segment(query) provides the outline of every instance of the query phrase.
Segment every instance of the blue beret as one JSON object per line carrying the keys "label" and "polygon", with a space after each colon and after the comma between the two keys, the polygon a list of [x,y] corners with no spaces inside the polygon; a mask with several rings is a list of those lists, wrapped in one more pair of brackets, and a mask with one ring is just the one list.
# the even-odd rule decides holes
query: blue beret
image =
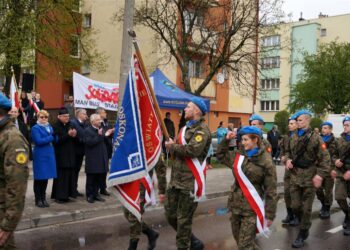
{"label": "blue beret", "polygon": [[294,115],[296,119],[297,118],[302,115],[305,115],[312,116],[312,113],[310,111],[306,110],[301,110],[297,111]]}
{"label": "blue beret", "polygon": [[12,102],[4,95],[1,92],[0,95],[0,108],[4,109],[5,110],[11,110],[12,106]]}
{"label": "blue beret", "polygon": [[192,97],[190,101],[196,105],[201,111],[203,115],[205,115],[207,111],[207,109],[206,105],[202,99],[198,97]]}
{"label": "blue beret", "polygon": [[349,121],[350,121],[350,116],[345,116],[347,117],[344,117],[343,122],[344,125],[344,122]]}
{"label": "blue beret", "polygon": [[292,120],[296,120],[297,118],[296,114],[294,114],[290,116],[289,121]]}
{"label": "blue beret", "polygon": [[239,131],[239,135],[243,135],[250,134],[255,134],[259,136],[262,136],[262,132],[261,129],[258,128],[254,126],[244,126],[246,127],[242,127]]}
{"label": "blue beret", "polygon": [[327,121],[325,123],[324,121],[321,125],[321,129],[323,126],[327,126],[326,125],[332,128],[333,128],[333,124],[331,122]]}
{"label": "blue beret", "polygon": [[264,120],[263,119],[260,115],[254,114],[250,117],[249,122],[250,125],[253,120],[258,120],[264,123]]}

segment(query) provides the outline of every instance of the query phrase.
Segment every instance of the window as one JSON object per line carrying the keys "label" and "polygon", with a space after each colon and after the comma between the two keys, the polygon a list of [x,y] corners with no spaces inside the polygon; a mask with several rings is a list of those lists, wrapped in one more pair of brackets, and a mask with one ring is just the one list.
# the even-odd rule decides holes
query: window
{"label": "window", "polygon": [[261,111],[279,111],[279,102],[278,100],[274,100],[272,101],[260,101],[261,107]]}
{"label": "window", "polygon": [[84,62],[81,67],[81,73],[82,75],[86,75],[90,74],[90,63],[88,62]]}
{"label": "window", "polygon": [[322,30],[321,28],[321,35],[320,33],[321,37],[325,37],[327,34],[327,29],[323,28]]}
{"label": "window", "polygon": [[79,58],[80,57],[80,53],[79,38],[77,35],[71,35],[70,42],[70,54],[71,56]]}
{"label": "window", "polygon": [[280,66],[280,57],[278,56],[276,57],[272,57],[262,58],[261,61],[261,65],[262,69],[277,68],[281,67]]}
{"label": "window", "polygon": [[201,78],[203,72],[203,68],[202,63],[201,61],[194,61],[190,60],[189,63],[189,69],[188,76],[190,77]]}
{"label": "window", "polygon": [[279,89],[280,87],[280,79],[278,78],[270,78],[266,79],[261,79],[260,82],[261,88],[262,90],[275,89]]}
{"label": "window", "polygon": [[275,36],[271,36],[262,38],[262,46],[264,47],[275,46],[279,46],[280,44],[280,36],[276,35]]}
{"label": "window", "polygon": [[91,28],[91,16],[92,18],[91,14],[85,14],[83,17],[83,27],[86,28]]}
{"label": "window", "polygon": [[78,12],[80,11],[80,0],[73,0],[72,5],[72,10]]}
{"label": "window", "polygon": [[193,13],[189,11],[185,10],[183,13],[185,25],[185,32],[187,33],[190,29],[190,25],[193,20],[193,25],[191,29],[192,31],[193,27],[193,26],[197,26],[201,28],[203,28],[204,22],[204,17],[202,13],[196,13],[196,16],[194,20],[194,13]]}

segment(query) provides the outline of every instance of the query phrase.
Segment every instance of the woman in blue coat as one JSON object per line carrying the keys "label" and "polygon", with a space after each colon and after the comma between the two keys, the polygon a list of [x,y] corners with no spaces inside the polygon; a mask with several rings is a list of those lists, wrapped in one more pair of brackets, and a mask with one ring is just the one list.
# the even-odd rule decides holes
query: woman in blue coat
{"label": "woman in blue coat", "polygon": [[39,208],[50,207],[46,199],[46,195],[45,195],[48,182],[48,179],[55,178],[57,177],[56,169],[56,165],[55,154],[53,144],[54,140],[53,129],[48,122],[49,115],[47,111],[42,110],[37,113],[38,120],[36,125],[32,127],[31,134],[34,145],[33,154],[33,161],[34,183],[35,203]]}

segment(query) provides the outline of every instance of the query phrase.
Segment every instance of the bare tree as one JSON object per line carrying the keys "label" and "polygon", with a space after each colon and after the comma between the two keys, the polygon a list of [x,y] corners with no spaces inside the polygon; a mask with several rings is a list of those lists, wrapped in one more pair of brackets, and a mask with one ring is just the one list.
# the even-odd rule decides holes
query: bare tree
{"label": "bare tree", "polygon": [[[238,91],[244,91],[251,90],[254,84],[254,77],[257,73],[258,53],[258,32],[263,24],[265,32],[270,32],[265,24],[275,23],[282,17],[280,9],[281,0],[241,0],[222,0],[218,1],[210,0],[195,1],[181,0],[164,0],[152,1],[146,0],[136,7],[135,14],[135,24],[144,26],[155,31],[157,43],[166,45],[159,47],[166,50],[161,52],[165,60],[175,59],[181,71],[181,81],[184,85],[186,91],[199,95],[217,73],[224,70],[230,77],[230,84]],[[189,72],[195,70],[192,62],[194,59],[203,63],[200,78],[204,81],[195,89],[191,89]],[[116,15],[121,20],[121,12]]]}

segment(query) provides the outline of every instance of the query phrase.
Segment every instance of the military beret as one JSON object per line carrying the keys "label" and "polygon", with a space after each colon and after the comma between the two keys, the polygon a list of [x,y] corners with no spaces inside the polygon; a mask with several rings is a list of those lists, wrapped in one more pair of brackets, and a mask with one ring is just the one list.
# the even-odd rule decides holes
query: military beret
{"label": "military beret", "polygon": [[326,125],[332,128],[333,128],[333,124],[331,122],[327,121],[325,123],[324,121],[321,125],[321,129],[323,126],[327,126]]}
{"label": "military beret", "polygon": [[58,116],[59,115],[69,114],[68,109],[64,107],[61,107],[58,112]]}
{"label": "military beret", "polygon": [[344,122],[349,121],[350,121],[350,116],[345,116],[347,117],[344,117],[343,122],[344,125]]}
{"label": "military beret", "polygon": [[204,102],[201,98],[197,97],[192,97],[190,101],[196,105],[201,111],[203,115],[206,114],[207,110],[206,104]]}
{"label": "military beret", "polygon": [[254,114],[250,117],[249,122],[250,125],[252,121],[256,120],[260,121],[264,123],[264,120],[263,119],[260,115]]}
{"label": "military beret", "polygon": [[1,108],[7,111],[11,110],[12,107],[12,103],[4,94],[0,93],[0,108]]}
{"label": "military beret", "polygon": [[301,110],[297,111],[294,115],[296,119],[300,116],[303,115],[307,115],[311,117],[312,115],[312,113],[310,111],[306,110]]}
{"label": "military beret", "polygon": [[244,126],[246,127],[242,127],[239,131],[239,135],[243,135],[250,134],[255,134],[259,136],[262,136],[262,132],[261,129],[258,128],[254,126]]}
{"label": "military beret", "polygon": [[292,120],[296,120],[297,119],[296,114],[294,114],[289,117],[289,121]]}

